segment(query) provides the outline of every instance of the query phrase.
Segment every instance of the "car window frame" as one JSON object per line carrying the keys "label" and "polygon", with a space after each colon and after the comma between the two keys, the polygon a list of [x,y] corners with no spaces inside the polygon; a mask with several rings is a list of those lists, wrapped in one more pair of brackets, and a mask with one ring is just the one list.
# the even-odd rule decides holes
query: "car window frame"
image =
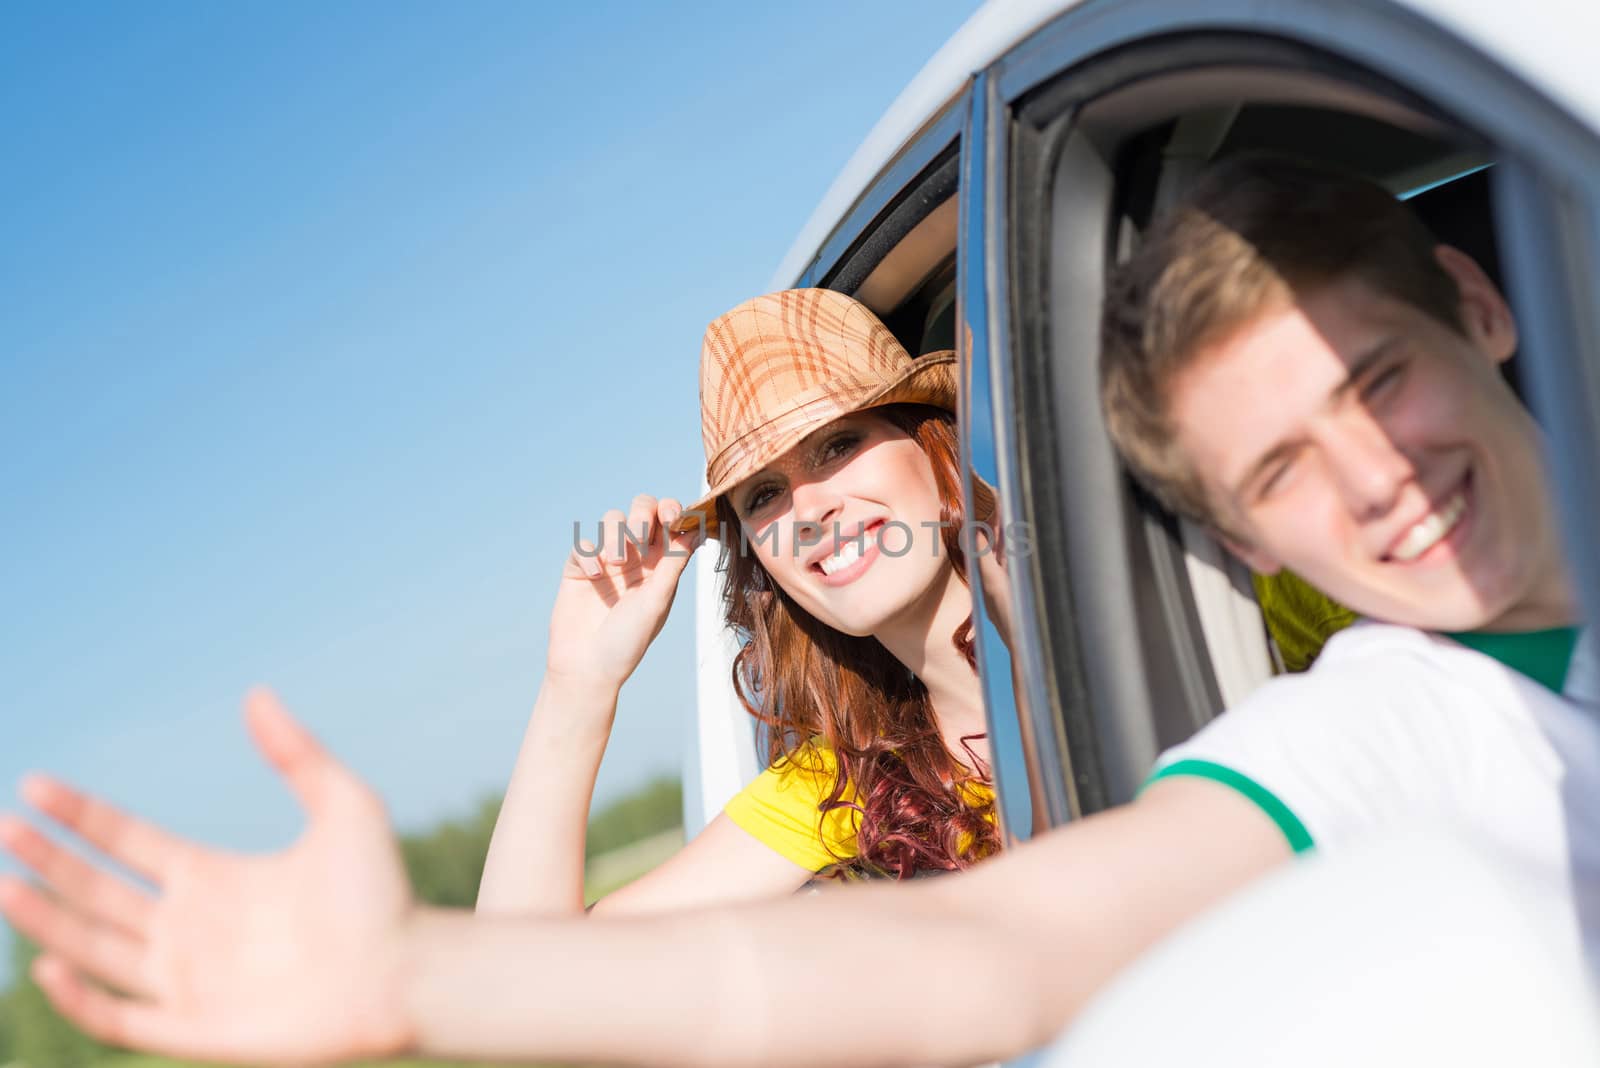
{"label": "car window frame", "polygon": [[[1015,152],[1021,110],[1052,92],[1062,116],[1106,90],[1138,77],[1140,51],[1180,43],[1183,37],[1227,34],[1312,50],[1349,70],[1366,70],[1413,107],[1437,115],[1494,143],[1504,173],[1494,192],[1510,296],[1522,315],[1530,402],[1549,431],[1551,467],[1567,546],[1594,545],[1600,531],[1600,319],[1591,297],[1600,270],[1600,204],[1581,176],[1600,172],[1600,143],[1594,131],[1507,68],[1413,11],[1377,0],[1335,6],[1300,0],[1268,6],[1244,0],[1221,0],[1200,13],[1180,0],[1092,0],[1059,16],[996,60],[978,79],[985,98],[969,97],[969,115],[983,106],[982,142],[968,141],[967,153],[984,161],[982,191],[964,183],[963,217],[990,220],[977,244],[968,222],[962,222],[966,257],[981,249],[999,263],[972,264],[966,276],[984,280],[984,293],[961,287],[969,311],[961,319],[975,340],[963,357],[973,413],[962,421],[964,455],[993,455],[1002,490],[1020,515],[1036,514],[1049,477],[1036,443],[1050,435],[1051,419],[1026,418],[1025,400],[1043,393],[1017,373],[1045,301],[1055,299],[1017,275],[1038,226],[1014,216],[1020,188],[1039,179],[1040,159]],[[1128,753],[1104,755],[1105,738],[1088,705],[1086,672],[1096,669],[1074,636],[1085,630],[1072,607],[1072,588],[1049,558],[1071,552],[1067,538],[1037,554],[1044,563],[1012,572],[1013,595],[1036,615],[1013,640],[1012,654],[1045,677],[1025,679],[1026,688],[1046,695],[1033,711],[1019,767],[997,748],[996,774],[1005,804],[1009,783],[1034,781],[1053,796],[1044,819],[1051,826],[1131,796]],[[1170,654],[1190,706],[1214,701],[1197,664],[1181,665],[1184,641]],[[1574,551],[1574,568],[1589,612],[1600,610],[1600,563]],[[1199,634],[1177,591],[1163,599],[1178,605],[1176,629]],[[1150,749],[1149,738],[1121,740],[1123,749]],[[1007,219],[1003,234],[990,233],[994,219]]]}

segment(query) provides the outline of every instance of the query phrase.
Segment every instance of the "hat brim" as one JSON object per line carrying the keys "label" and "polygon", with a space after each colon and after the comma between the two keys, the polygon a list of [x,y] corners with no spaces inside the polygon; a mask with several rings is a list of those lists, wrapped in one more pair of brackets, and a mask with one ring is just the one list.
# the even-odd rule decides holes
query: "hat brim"
{"label": "hat brim", "polygon": [[903,375],[855,402],[830,409],[798,409],[790,414],[793,418],[726,474],[701,498],[685,508],[671,528],[671,533],[689,533],[703,528],[707,537],[719,537],[719,525],[716,514],[716,500],[785,453],[822,426],[853,413],[892,404],[923,404],[954,412],[957,408],[956,356],[953,350],[942,350],[917,357]]}

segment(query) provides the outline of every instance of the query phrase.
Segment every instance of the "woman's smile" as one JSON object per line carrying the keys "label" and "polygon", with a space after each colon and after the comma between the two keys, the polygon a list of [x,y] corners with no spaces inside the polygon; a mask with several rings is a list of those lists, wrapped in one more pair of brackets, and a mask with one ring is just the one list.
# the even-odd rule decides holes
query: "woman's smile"
{"label": "woman's smile", "polygon": [[818,558],[815,553],[809,566],[823,586],[836,587],[848,585],[863,575],[881,555],[881,546],[877,535],[883,528],[884,520],[875,520],[850,536],[837,538],[832,544],[833,551]]}

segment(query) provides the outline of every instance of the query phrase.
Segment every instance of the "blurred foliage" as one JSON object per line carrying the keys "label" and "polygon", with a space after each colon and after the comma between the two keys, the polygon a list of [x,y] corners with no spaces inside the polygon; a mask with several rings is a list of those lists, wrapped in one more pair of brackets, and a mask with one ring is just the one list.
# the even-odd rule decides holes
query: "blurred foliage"
{"label": "blurred foliage", "polygon": [[13,940],[13,973],[18,979],[4,997],[2,1026],[7,1047],[0,1054],[0,1063],[14,1062],[34,1068],[87,1068],[98,1063],[106,1049],[80,1032],[55,1012],[42,992],[29,978],[29,966],[37,952],[33,945],[19,936]]}
{"label": "blurred foliage", "polygon": [[9,990],[0,996],[0,1064],[8,1064],[14,1059],[15,1031],[11,1018],[11,1006],[15,991]]}
{"label": "blurred foliage", "polygon": [[475,902],[493,827],[500,808],[500,800],[496,798],[482,802],[476,814],[465,820],[448,821],[427,832],[401,836],[401,850],[405,865],[418,899],[442,907],[471,908]]}
{"label": "blurred foliage", "polygon": [[631,794],[610,803],[591,815],[587,836],[586,856],[591,857],[605,853],[680,826],[682,821],[682,784],[676,778],[657,778]]}
{"label": "blurred foliage", "polygon": [[[13,940],[13,988],[0,994],[0,1066],[31,1068],[178,1068],[180,1061],[113,1051],[87,1038],[60,1017],[27,974],[35,949],[20,937]],[[444,822],[431,830],[400,837],[404,862],[419,899],[438,906],[472,908],[501,800],[489,799],[468,819]],[[677,779],[660,778],[594,812],[589,823],[587,856],[593,858],[680,826],[683,790]],[[387,1068],[459,1068],[436,1061],[387,1062]],[[640,857],[649,867],[664,857]]]}
{"label": "blurred foliage", "polygon": [[[401,847],[405,865],[419,899],[438,906],[468,908],[474,905],[491,836],[501,803],[499,798],[485,800],[474,815],[464,820],[448,821],[427,832],[402,836]],[[586,857],[595,857],[682,825],[682,787],[678,779],[662,777],[651,781],[636,791],[607,804],[591,814],[586,841]]]}

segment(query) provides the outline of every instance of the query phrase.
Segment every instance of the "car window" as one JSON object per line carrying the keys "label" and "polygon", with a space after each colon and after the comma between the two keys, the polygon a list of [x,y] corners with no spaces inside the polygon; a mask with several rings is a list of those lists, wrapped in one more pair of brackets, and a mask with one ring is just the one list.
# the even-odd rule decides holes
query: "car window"
{"label": "car window", "polygon": [[[1097,400],[1098,311],[1105,271],[1134,248],[1152,215],[1213,159],[1265,149],[1357,170],[1409,199],[1441,240],[1464,248],[1507,285],[1520,322],[1565,338],[1566,366],[1541,373],[1580,373],[1585,350],[1572,318],[1589,314],[1577,300],[1533,306],[1531,275],[1551,269],[1500,247],[1499,234],[1533,242],[1511,216],[1541,227],[1526,143],[1508,141],[1506,106],[1485,89],[1481,113],[1462,116],[1448,70],[1418,80],[1421,61],[1384,67],[1298,40],[1246,34],[1154,35],[1072,63],[1069,14],[993,71],[1001,151],[986,212],[1006,220],[1003,308],[990,307],[990,357],[1004,361],[1007,389],[974,399],[987,408],[1023,493],[1019,505],[1039,532],[1038,565],[1025,577],[1038,618],[1027,634],[1050,702],[1035,719],[1026,759],[1037,777],[1066,783],[1051,822],[1130,799],[1156,757],[1267,678],[1304,658],[1286,656],[1284,633],[1262,616],[1259,579],[1230,558],[1207,532],[1166,512],[1124,476],[1106,440]],[[1593,443],[1594,412],[1586,409],[1554,427]],[[1593,278],[1568,276],[1554,289],[1576,295]],[[1510,372],[1518,388],[1528,360],[1519,357]],[[1582,162],[1592,143],[1562,162],[1569,170]],[[1540,417],[1562,414],[1531,396]],[[1051,73],[1030,84],[1023,75],[1034,69]],[[1541,147],[1566,152],[1554,137]]]}

